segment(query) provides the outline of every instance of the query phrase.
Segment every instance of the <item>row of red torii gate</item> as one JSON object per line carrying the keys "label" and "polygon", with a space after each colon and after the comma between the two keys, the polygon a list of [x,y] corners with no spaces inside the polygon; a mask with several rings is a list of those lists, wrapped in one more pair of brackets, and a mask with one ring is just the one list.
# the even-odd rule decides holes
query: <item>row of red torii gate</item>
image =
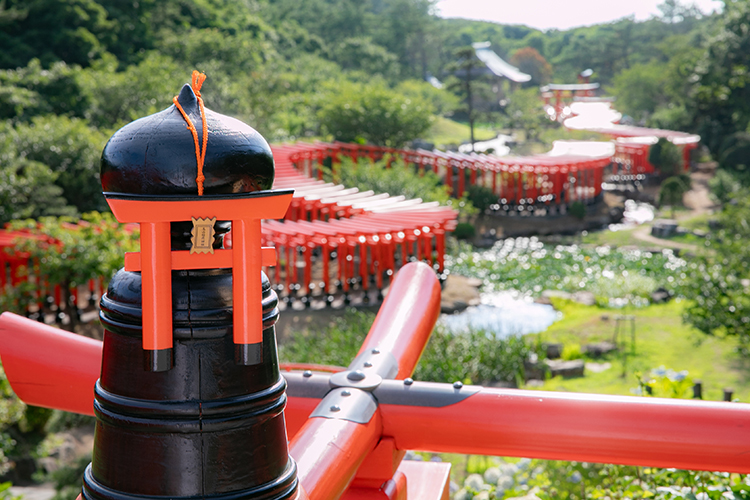
{"label": "row of red torii gate", "polygon": [[[272,147],[277,168],[274,189],[294,188],[294,198],[284,220],[265,220],[262,226],[263,244],[276,247],[279,265],[266,270],[285,301],[299,300],[305,305],[334,303],[337,297],[345,303],[350,303],[352,291],[361,301],[379,300],[395,271],[409,261],[425,261],[443,276],[446,234],[456,229],[458,210],[437,203],[369,191],[324,181],[324,172],[327,167],[335,174],[345,157],[354,160],[353,168],[370,168],[375,161],[386,159],[386,166],[398,159],[419,172],[431,171],[440,177],[454,197],[459,198],[474,186],[480,186],[497,196],[498,212],[526,215],[533,213],[557,214],[572,202],[595,203],[602,197],[602,183],[610,178],[635,179],[658,172],[648,161],[649,148],[660,137],[665,137],[683,150],[683,171],[689,170],[691,153],[698,145],[699,137],[677,132],[616,125],[598,131],[615,139],[591,151],[575,141],[558,141],[550,153],[523,157],[401,149],[342,143],[309,143],[283,144]],[[32,280],[37,284],[38,309],[50,303],[52,309],[67,309],[59,285],[34,278],[33,265],[24,254],[14,251],[15,239],[33,237],[29,234],[4,231],[0,238],[0,287],[13,286]],[[70,297],[77,308],[86,297],[100,296],[103,279],[92,279],[86,288],[71,290]]]}

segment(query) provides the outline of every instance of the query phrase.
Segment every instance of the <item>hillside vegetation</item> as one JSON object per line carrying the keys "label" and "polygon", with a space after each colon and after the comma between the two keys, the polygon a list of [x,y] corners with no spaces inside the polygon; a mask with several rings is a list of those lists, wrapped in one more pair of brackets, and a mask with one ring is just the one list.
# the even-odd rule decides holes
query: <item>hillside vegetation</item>
{"label": "hillside vegetation", "polygon": [[[618,108],[641,122],[705,133],[713,152],[718,153],[724,137],[746,129],[750,113],[745,95],[750,37],[742,28],[750,13],[747,1],[729,2],[723,14],[704,17],[698,11],[670,0],[662,6],[663,16],[640,23],[628,17],[609,24],[562,31],[541,32],[532,28],[436,17],[431,0],[193,0],[5,0],[0,6],[0,183],[0,222],[28,216],[76,215],[89,210],[107,210],[97,184],[98,156],[107,138],[117,128],[133,119],[165,108],[195,68],[209,75],[203,90],[208,107],[251,123],[270,141],[325,138],[403,146],[415,138],[430,139],[436,116],[465,121],[469,118],[465,95],[453,74],[457,52],[475,42],[491,41],[493,51],[535,77],[522,89],[511,88],[508,82],[477,80],[477,99],[484,99],[486,106],[475,106],[471,119],[498,128],[523,130],[533,137],[550,124],[543,120],[535,87],[548,81],[573,82],[580,71],[592,67],[595,79],[618,97]],[[468,140],[465,129],[453,127],[459,138],[436,137],[444,145]],[[370,125],[386,115],[393,124],[385,131],[375,132]],[[424,81],[431,75],[444,83],[440,90]]]}

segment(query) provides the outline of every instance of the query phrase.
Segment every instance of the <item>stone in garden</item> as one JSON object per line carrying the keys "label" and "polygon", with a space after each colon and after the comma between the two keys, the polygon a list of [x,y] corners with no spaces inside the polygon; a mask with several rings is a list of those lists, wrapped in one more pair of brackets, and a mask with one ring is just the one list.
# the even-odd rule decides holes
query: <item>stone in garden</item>
{"label": "stone in garden", "polygon": [[653,292],[652,292],[650,296],[653,303],[665,303],[669,301],[671,297],[671,295],[669,291],[662,287],[660,287]]}
{"label": "stone in garden", "polygon": [[587,306],[592,306],[596,305],[596,300],[595,296],[592,292],[584,291],[579,291],[572,294],[571,299],[575,302]]}
{"label": "stone in garden", "polygon": [[542,363],[538,362],[538,360],[533,360],[529,359],[524,361],[524,372],[526,381],[533,380],[542,380],[545,378],[546,366]]}
{"label": "stone in garden", "polygon": [[658,238],[667,238],[671,236],[676,232],[678,225],[676,221],[669,219],[665,220],[655,220],[652,225],[651,235]]}
{"label": "stone in garden", "polygon": [[580,377],[584,376],[585,363],[582,359],[565,361],[559,360],[546,360],[545,362],[549,368],[551,376],[561,376],[565,378]]}
{"label": "stone in garden", "polygon": [[584,345],[582,349],[584,353],[592,357],[600,357],[609,353],[617,350],[617,347],[614,343],[606,341],[589,344]]}
{"label": "stone in garden", "polygon": [[563,349],[563,344],[559,343],[545,343],[544,345],[546,352],[546,357],[549,359],[557,359],[561,357]]}

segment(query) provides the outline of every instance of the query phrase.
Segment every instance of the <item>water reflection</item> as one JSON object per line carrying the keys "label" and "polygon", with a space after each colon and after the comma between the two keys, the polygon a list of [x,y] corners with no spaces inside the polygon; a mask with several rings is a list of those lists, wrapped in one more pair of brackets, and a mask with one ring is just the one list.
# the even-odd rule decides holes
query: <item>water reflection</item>
{"label": "water reflection", "polygon": [[480,305],[471,307],[460,313],[451,315],[442,315],[439,321],[450,330],[456,333],[469,330],[483,330],[494,333],[497,338],[503,338],[513,335],[521,335],[541,332],[545,330],[553,323],[561,318],[562,314],[550,305],[535,303],[531,297],[519,295],[517,292],[502,291],[483,294]]}

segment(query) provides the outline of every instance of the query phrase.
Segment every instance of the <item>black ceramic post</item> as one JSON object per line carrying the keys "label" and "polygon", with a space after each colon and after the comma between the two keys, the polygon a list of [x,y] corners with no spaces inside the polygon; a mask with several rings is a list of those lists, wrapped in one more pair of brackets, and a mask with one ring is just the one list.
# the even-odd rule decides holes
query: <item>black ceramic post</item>
{"label": "black ceramic post", "polygon": [[[285,500],[294,497],[297,490],[296,465],[288,455],[283,409],[286,403],[285,382],[278,369],[274,323],[278,319],[277,296],[264,274],[262,278],[263,333],[262,363],[250,366],[235,364],[232,319],[232,269],[172,271],[173,366],[155,371],[144,369],[141,324],[141,273],[119,270],[101,299],[101,320],[105,328],[102,373],[95,390],[96,428],[93,461],[84,474],[83,497],[88,500],[142,500],[146,498],[258,499]],[[182,117],[173,106],[164,111],[129,124],[112,136],[102,156],[102,183],[105,192],[150,197],[193,197],[196,191],[194,143]],[[256,131],[241,122],[206,110],[209,135],[204,169],[206,194],[230,194],[270,189],[273,179],[273,162],[268,144]],[[191,221],[174,221],[172,225],[172,250],[183,250],[190,246]],[[193,91],[186,85],[178,98],[202,134],[200,116]],[[231,223],[217,221],[214,248],[220,248]]]}

